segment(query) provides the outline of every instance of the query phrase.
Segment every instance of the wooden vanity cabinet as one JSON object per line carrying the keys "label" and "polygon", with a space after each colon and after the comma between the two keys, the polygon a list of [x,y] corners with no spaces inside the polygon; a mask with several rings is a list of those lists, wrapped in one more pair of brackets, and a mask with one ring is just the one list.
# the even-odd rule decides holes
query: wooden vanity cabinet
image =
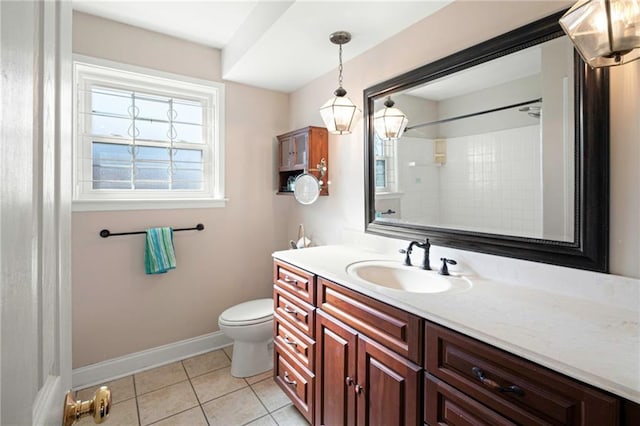
{"label": "wooden vanity cabinet", "polygon": [[434,425],[503,426],[510,425],[635,426],[640,424],[640,405],[609,394],[484,343],[411,314],[281,261],[274,260],[274,379],[309,422],[315,425]]}
{"label": "wooden vanity cabinet", "polygon": [[[278,193],[291,193],[287,184],[289,179],[303,173],[311,173],[319,179],[320,175],[317,168],[323,158],[328,166],[328,132],[326,128],[311,126],[300,129],[277,136],[279,156],[278,179]],[[320,195],[328,195],[328,188],[325,184],[321,190]],[[328,181],[328,171],[323,178],[324,182]]]}
{"label": "wooden vanity cabinet", "polygon": [[315,305],[314,307],[316,278],[314,274],[280,261],[274,261],[274,379],[308,421],[313,422],[313,410],[315,386],[315,363],[314,359],[315,351]]}
{"label": "wooden vanity cabinet", "polygon": [[[414,349],[413,340],[421,341],[420,319],[319,277],[316,318],[316,388],[315,425],[418,425],[422,424],[420,404],[422,368],[396,352],[401,351],[405,355]],[[384,345],[380,341],[399,350],[395,351]],[[415,355],[419,356],[419,349]]]}
{"label": "wooden vanity cabinet", "polygon": [[431,425],[460,423],[446,419],[460,417],[456,413],[471,410],[492,419],[488,424],[507,424],[534,425],[546,424],[559,425],[620,425],[620,410],[619,399],[528,361],[428,321],[425,326],[425,421]]}

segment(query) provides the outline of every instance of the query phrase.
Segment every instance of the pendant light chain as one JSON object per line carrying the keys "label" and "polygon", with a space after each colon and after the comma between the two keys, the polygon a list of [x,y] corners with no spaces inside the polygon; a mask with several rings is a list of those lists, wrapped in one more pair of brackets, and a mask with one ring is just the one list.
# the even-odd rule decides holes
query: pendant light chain
{"label": "pendant light chain", "polygon": [[342,56],[342,44],[339,44],[339,87],[342,88],[343,78],[343,74],[342,76],[343,71]]}

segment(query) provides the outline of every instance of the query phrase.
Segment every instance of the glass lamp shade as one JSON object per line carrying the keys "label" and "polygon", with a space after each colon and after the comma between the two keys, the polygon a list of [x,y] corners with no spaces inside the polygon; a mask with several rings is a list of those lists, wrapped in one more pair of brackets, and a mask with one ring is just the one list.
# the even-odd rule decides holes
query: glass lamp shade
{"label": "glass lamp shade", "polygon": [[579,0],[572,8],[568,10],[560,20],[560,25],[570,38],[585,62],[594,67],[601,67],[619,65],[640,59],[640,0]]}
{"label": "glass lamp shade", "polygon": [[377,111],[374,115],[374,129],[379,138],[384,140],[399,139],[402,135],[408,123],[408,120],[405,114],[400,110],[393,107],[393,102],[391,105]]}
{"label": "glass lamp shade", "polygon": [[328,131],[333,134],[350,134],[356,121],[356,116],[359,111],[358,109],[348,97],[342,96],[337,96],[327,101],[320,109],[320,113],[323,120]]}

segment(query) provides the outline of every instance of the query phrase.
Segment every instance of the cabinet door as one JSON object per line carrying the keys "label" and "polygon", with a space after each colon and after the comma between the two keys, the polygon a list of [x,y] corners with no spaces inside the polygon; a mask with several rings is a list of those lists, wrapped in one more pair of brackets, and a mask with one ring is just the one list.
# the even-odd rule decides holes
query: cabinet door
{"label": "cabinet door", "polygon": [[355,331],[319,310],[316,313],[316,402],[315,425],[355,425],[355,409],[356,395],[354,391],[356,368],[356,343],[357,335]]}
{"label": "cabinet door", "polygon": [[280,169],[288,169],[292,168],[294,155],[292,139],[291,137],[287,137],[279,140],[280,161],[279,165]]}
{"label": "cabinet door", "polygon": [[422,398],[421,391],[421,367],[405,359],[381,345],[359,334],[357,355],[358,370],[357,375],[358,379],[356,387],[357,395],[357,424],[372,426],[394,426],[417,425],[421,424],[420,402]]}
{"label": "cabinet door", "polygon": [[306,169],[308,162],[308,145],[309,135],[307,130],[303,133],[293,135],[292,140],[292,145],[294,153],[293,160],[293,165],[292,165],[294,169]]}

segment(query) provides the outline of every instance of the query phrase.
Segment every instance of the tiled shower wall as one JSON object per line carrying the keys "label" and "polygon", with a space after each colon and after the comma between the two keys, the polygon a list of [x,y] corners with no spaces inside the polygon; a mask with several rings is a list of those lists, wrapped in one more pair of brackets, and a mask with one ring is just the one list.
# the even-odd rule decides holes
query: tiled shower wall
{"label": "tiled shower wall", "polygon": [[402,194],[400,201],[401,205],[402,219],[414,223],[436,224],[440,223],[440,211],[439,207],[440,201],[440,167],[433,162],[434,142],[428,139],[404,136],[399,142],[403,146],[398,151],[398,176],[399,190]]}
{"label": "tiled shower wall", "polygon": [[470,136],[447,139],[447,163],[440,168],[440,190],[441,222],[442,226],[449,227],[476,229],[492,233],[506,234],[532,237],[542,237],[543,228],[542,217],[542,191],[540,127],[536,125]]}
{"label": "tiled shower wall", "polygon": [[[400,189],[403,193],[402,198],[403,219],[426,218],[428,223],[441,226],[495,233],[541,238],[543,234],[542,207],[542,184],[540,127],[536,125],[475,135],[451,138],[446,140],[447,159],[444,165],[438,166],[433,163],[433,140],[402,138],[403,146],[398,158]],[[424,158],[423,162],[416,161],[409,167],[409,159]],[[436,211],[433,206],[440,206]]]}

